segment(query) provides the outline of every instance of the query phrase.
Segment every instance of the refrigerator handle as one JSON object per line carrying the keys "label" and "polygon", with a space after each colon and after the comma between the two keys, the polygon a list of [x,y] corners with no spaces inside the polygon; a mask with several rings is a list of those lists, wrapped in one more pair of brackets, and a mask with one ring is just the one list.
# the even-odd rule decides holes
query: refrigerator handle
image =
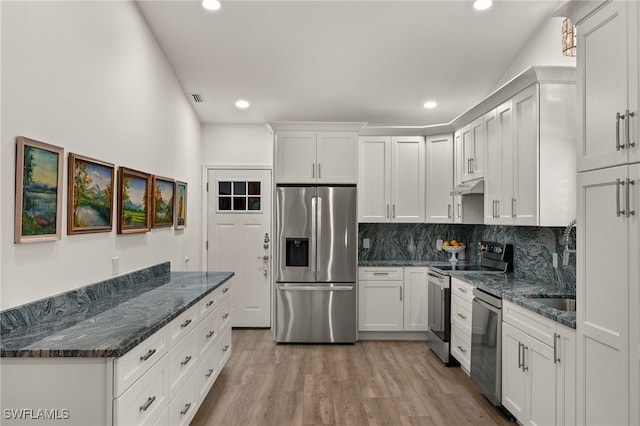
{"label": "refrigerator handle", "polygon": [[322,197],[318,196],[316,198],[315,214],[316,218],[316,232],[311,234],[315,238],[315,242],[314,246],[316,251],[315,255],[316,259],[317,264],[323,265],[323,261],[320,257],[322,253],[322,209],[323,211],[322,202]]}
{"label": "refrigerator handle", "polygon": [[311,246],[310,250],[311,270],[312,272],[316,272],[316,254],[317,252],[316,247],[317,225],[317,219],[316,215],[317,211],[317,199],[315,196],[311,198]]}

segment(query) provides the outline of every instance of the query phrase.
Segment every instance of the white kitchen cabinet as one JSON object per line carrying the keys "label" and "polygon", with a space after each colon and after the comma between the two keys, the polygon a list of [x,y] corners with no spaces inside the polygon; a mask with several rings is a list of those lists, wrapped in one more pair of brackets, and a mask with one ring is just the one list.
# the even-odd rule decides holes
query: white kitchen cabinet
{"label": "white kitchen cabinet", "polygon": [[358,221],[366,223],[377,222],[424,222],[425,212],[425,146],[423,137],[363,137],[359,137],[358,174]]}
{"label": "white kitchen cabinet", "polygon": [[430,136],[426,138],[426,222],[431,223],[452,223],[454,214],[453,198],[451,195],[454,183],[454,159],[453,161],[454,149],[452,134],[446,134],[444,135]]}
{"label": "white kitchen cabinet", "polygon": [[639,89],[638,58],[638,5],[636,1],[616,1],[607,4],[591,16],[578,23],[577,58],[578,79],[579,83],[578,100],[580,119],[578,153],[578,171],[585,171],[640,161],[640,112],[638,108]]}
{"label": "white kitchen cabinet", "polygon": [[[453,197],[453,223],[476,224],[484,224],[484,207],[483,202],[484,198],[482,194],[476,195],[464,195],[466,196],[457,195]],[[459,130],[454,133],[454,187],[462,184],[463,163],[462,130]]]}
{"label": "white kitchen cabinet", "polygon": [[[628,219],[629,223],[629,259],[635,261],[630,261],[629,270],[630,330],[630,401],[640,401],[640,262],[637,261],[640,257],[640,164],[634,164],[629,167],[629,178],[635,183],[631,188],[631,209],[636,213]],[[632,404],[630,407],[630,424],[640,424],[640,404]],[[640,15],[638,19],[640,22]]]}
{"label": "white kitchen cabinet", "polygon": [[459,361],[464,372],[468,375],[470,374],[471,362],[472,309],[473,293],[473,286],[455,278],[451,279],[451,354]]}
{"label": "white kitchen cabinet", "polygon": [[503,308],[504,318],[502,330],[502,403],[522,424],[533,425],[554,425],[575,424],[574,414],[575,404],[575,358],[573,357],[575,349],[575,332],[540,315],[509,302],[505,301]]}
{"label": "white kitchen cabinet", "polygon": [[360,267],[359,272],[359,289],[358,330],[363,331],[426,331],[428,326],[427,303],[427,281],[426,276],[427,268],[423,267],[390,268],[376,267]]}
{"label": "white kitchen cabinet", "polygon": [[300,131],[284,131],[276,133],[275,154],[275,169],[276,183],[302,183],[353,184],[357,182],[357,136],[356,132]]}
{"label": "white kitchen cabinet", "polygon": [[487,168],[485,184],[485,224],[540,226],[564,226],[575,218],[575,173],[573,123],[575,104],[575,85],[570,83],[535,83],[518,93],[495,109],[495,114],[490,112],[484,117],[489,129],[487,133]]}
{"label": "white kitchen cabinet", "polygon": [[483,119],[480,117],[462,128],[461,134],[462,140],[462,181],[465,182],[469,180],[481,178],[484,176],[485,142],[483,124]]}

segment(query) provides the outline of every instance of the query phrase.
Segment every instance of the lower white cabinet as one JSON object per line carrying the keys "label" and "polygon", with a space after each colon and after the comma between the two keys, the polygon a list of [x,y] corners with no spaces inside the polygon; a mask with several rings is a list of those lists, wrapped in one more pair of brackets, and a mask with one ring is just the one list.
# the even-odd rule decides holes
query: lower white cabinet
{"label": "lower white cabinet", "polygon": [[427,267],[360,267],[359,272],[359,299],[358,330],[363,331],[424,331],[428,330],[427,299]]}
{"label": "lower white cabinet", "polygon": [[472,311],[473,291],[473,286],[452,277],[451,284],[451,342],[450,349],[451,353],[460,363],[463,370],[466,374],[470,374],[471,360]]}
{"label": "lower white cabinet", "polygon": [[502,403],[517,419],[521,423],[527,425],[566,425],[575,424],[575,331],[526,309],[505,301],[503,307],[504,320],[502,330]]}

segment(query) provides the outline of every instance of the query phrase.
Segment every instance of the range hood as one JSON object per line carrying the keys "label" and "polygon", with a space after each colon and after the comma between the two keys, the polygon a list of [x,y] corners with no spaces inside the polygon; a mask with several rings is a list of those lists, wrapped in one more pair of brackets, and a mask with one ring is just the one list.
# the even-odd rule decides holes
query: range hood
{"label": "range hood", "polygon": [[450,195],[454,196],[459,195],[480,195],[484,194],[484,179],[475,179],[465,182],[464,182],[457,186],[451,191]]}

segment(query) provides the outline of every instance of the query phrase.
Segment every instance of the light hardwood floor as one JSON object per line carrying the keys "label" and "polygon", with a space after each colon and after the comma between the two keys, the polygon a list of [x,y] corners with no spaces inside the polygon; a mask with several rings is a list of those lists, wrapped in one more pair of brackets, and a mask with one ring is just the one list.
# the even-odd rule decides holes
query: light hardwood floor
{"label": "light hardwood floor", "polygon": [[458,367],[448,368],[429,350],[425,342],[405,342],[362,341],[352,345],[310,345],[274,344],[271,330],[234,330],[232,355],[192,422],[191,426],[234,425],[481,425],[511,424],[508,420],[475,389],[466,375]]}

